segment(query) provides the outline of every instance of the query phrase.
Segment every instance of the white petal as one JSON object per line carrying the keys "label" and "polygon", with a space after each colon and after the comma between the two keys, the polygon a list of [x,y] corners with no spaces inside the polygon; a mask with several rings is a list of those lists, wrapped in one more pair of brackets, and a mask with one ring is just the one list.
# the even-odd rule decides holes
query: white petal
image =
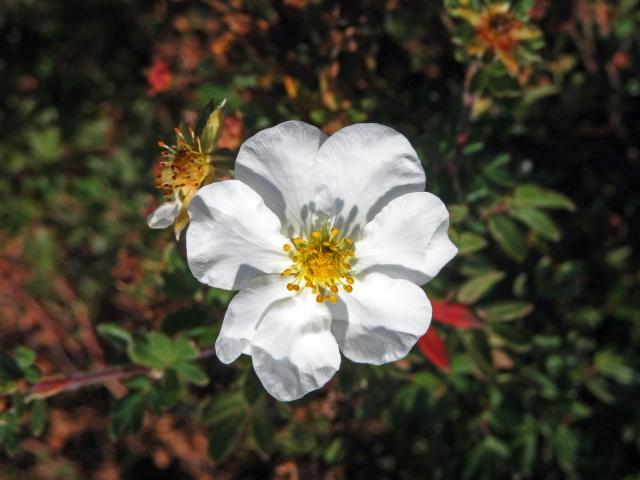
{"label": "white petal", "polygon": [[410,192],[424,191],[425,182],[425,172],[415,151],[405,137],[391,128],[377,124],[355,124],[341,129],[326,140],[318,152],[316,174],[320,185],[318,195],[318,208],[339,219],[335,225],[344,230],[350,235],[356,235],[388,202],[401,195]]}
{"label": "white petal", "polygon": [[246,183],[262,196],[266,204],[279,218],[288,235],[297,234],[309,215],[308,208],[313,196],[315,182],[314,169],[316,155],[320,146],[326,140],[326,135],[314,126],[298,121],[287,121],[258,133],[245,141],[241,147],[236,160],[235,178]]}
{"label": "white petal", "polygon": [[428,282],[456,255],[457,249],[448,237],[449,215],[445,206],[439,198],[430,193],[421,192],[407,194],[393,200],[365,227],[361,239],[356,245],[357,261],[354,266],[354,272],[379,272],[395,278],[403,278],[420,285]]}
{"label": "white petal", "polygon": [[163,229],[168,227],[173,224],[179,213],[182,205],[180,201],[174,201],[172,202],[168,202],[161,205],[152,212],[147,218],[147,225],[153,229]]}
{"label": "white petal", "polygon": [[243,288],[251,279],[263,274],[280,273],[290,265],[289,257],[283,252],[282,247],[288,240],[280,234],[280,221],[265,205],[261,197],[247,185],[237,180],[228,180],[208,185],[200,189],[189,206],[190,222],[186,238],[186,245],[188,264],[194,276],[200,281],[213,287],[235,290]]}
{"label": "white petal", "polygon": [[267,391],[278,400],[288,401],[298,399],[313,390],[320,388],[331,379],[340,366],[340,355],[338,346],[330,330],[331,317],[327,306],[316,302],[314,296],[304,291],[290,299],[283,300],[273,305],[265,314],[252,340],[251,354],[255,371]]}
{"label": "white petal", "polygon": [[422,289],[409,281],[400,279],[393,279],[379,273],[372,273],[356,280],[353,286],[353,292],[349,294],[342,294],[338,303],[330,306],[333,318],[331,329],[337,340],[344,355],[352,361],[379,365],[403,358],[429,327],[432,311],[430,303]]}
{"label": "white petal", "polygon": [[234,297],[227,308],[220,333],[215,343],[216,353],[219,359],[226,364],[235,361],[243,353],[249,350],[251,340],[259,323],[270,306],[279,300],[292,297],[294,293],[287,290],[286,285],[289,280],[281,275],[264,275],[254,280]]}

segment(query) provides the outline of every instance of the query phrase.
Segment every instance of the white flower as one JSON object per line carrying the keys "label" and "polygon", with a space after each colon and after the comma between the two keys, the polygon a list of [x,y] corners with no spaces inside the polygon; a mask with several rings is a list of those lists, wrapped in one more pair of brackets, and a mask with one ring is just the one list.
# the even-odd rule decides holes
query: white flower
{"label": "white flower", "polygon": [[432,308],[420,285],[430,281],[458,251],[447,236],[448,213],[443,203],[434,195],[424,192],[425,172],[408,139],[392,129],[378,124],[354,124],[328,137],[312,125],[292,120],[260,132],[243,143],[236,162],[236,180],[223,181],[200,188],[189,209],[191,223],[187,233],[187,257],[192,272],[200,281],[213,287],[240,291],[230,303],[216,345],[217,356],[225,363],[233,362],[241,353],[250,354],[257,374],[267,391],[280,400],[294,400],[324,385],[339,369],[342,353],[354,362],[382,364],[403,358],[429,326]]}

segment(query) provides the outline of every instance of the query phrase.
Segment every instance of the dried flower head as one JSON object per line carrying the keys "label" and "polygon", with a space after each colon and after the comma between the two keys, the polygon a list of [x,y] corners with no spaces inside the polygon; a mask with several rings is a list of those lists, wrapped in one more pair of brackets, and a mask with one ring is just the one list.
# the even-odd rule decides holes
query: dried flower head
{"label": "dried flower head", "polygon": [[201,118],[201,125],[195,130],[189,127],[186,136],[181,129],[176,128],[176,141],[173,146],[161,141],[159,145],[162,149],[162,158],[158,166],[158,172],[155,179],[156,187],[163,190],[167,202],[160,206],[148,217],[147,222],[150,228],[166,228],[173,224],[177,240],[189,220],[187,208],[199,188],[214,181],[218,172],[214,165],[214,151],[221,133],[223,116],[226,100],[214,109],[211,102],[205,110]]}
{"label": "dried flower head", "polygon": [[513,77],[519,72],[521,67],[519,57],[520,51],[525,42],[541,37],[541,31],[536,27],[525,22],[512,11],[509,2],[487,3],[478,11],[466,6],[451,10],[452,15],[462,18],[470,24],[474,30],[473,39],[466,46],[466,54],[477,58],[487,55],[493,56],[503,63]]}

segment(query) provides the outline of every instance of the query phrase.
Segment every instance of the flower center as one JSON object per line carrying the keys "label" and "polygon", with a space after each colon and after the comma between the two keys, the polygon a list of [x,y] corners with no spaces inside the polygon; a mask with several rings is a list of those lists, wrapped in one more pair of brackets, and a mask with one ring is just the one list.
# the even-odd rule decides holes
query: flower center
{"label": "flower center", "polygon": [[293,281],[287,284],[287,289],[291,291],[298,291],[302,287],[310,288],[315,295],[317,302],[321,303],[326,301],[337,302],[337,294],[341,286],[348,293],[352,292],[354,280],[350,273],[351,269],[350,261],[354,254],[354,248],[353,241],[347,237],[341,238],[339,228],[330,228],[325,224],[321,229],[311,232],[310,238],[292,237],[291,242],[284,245],[283,250],[289,253],[292,261],[292,266],[283,271],[281,275],[293,277]]}
{"label": "flower center", "polygon": [[176,146],[170,146],[163,142],[159,142],[159,146],[165,150],[161,153],[163,158],[160,164],[160,170],[156,177],[156,187],[165,191],[165,196],[173,196],[178,197],[182,200],[190,194],[195,192],[213,171],[213,167],[209,161],[207,154],[203,150],[198,136],[190,129],[191,143],[187,141],[180,130],[176,128],[177,142]]}
{"label": "flower center", "polygon": [[489,18],[488,24],[491,30],[498,34],[504,34],[509,33],[514,25],[514,20],[512,16],[508,14],[496,14]]}
{"label": "flower center", "polygon": [[521,28],[522,24],[514,17],[508,13],[494,13],[485,17],[478,29],[478,35],[482,38],[484,42],[490,45],[494,50],[505,51],[511,50],[517,42],[514,33]]}

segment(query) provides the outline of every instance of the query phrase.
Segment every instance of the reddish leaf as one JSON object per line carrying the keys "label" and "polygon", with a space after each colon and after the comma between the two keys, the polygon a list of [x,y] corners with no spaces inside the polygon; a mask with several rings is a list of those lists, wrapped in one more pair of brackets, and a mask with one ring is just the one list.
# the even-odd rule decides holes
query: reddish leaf
{"label": "reddish leaf", "polygon": [[434,320],[440,323],[453,326],[462,329],[467,329],[478,328],[482,325],[467,305],[437,301],[432,301],[433,314],[432,315]]}
{"label": "reddish leaf", "polygon": [[421,350],[427,359],[437,367],[447,371],[450,366],[450,361],[448,352],[444,343],[434,328],[429,328],[426,334],[421,337],[418,341],[418,345]]}
{"label": "reddish leaf", "polygon": [[153,96],[168,90],[172,84],[173,78],[172,72],[166,62],[162,59],[156,58],[150,68],[145,71],[146,76],[149,87],[149,94]]}

